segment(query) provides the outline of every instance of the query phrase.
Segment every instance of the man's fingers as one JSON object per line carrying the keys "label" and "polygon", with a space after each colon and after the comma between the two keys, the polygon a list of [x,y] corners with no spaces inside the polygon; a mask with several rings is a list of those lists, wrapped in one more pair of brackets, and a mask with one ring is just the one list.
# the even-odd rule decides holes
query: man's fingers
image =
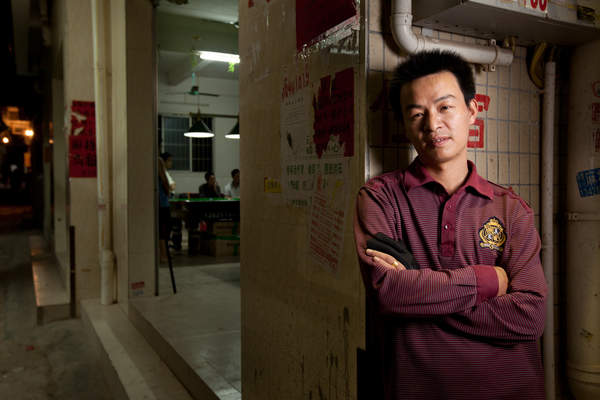
{"label": "man's fingers", "polygon": [[495,270],[497,275],[498,281],[498,291],[497,296],[501,296],[507,293],[509,280],[505,270],[503,268],[495,266]]}
{"label": "man's fingers", "polygon": [[385,253],[378,251],[370,249],[366,249],[366,254],[372,257],[373,261],[378,264],[382,265],[389,268],[404,270],[406,269],[404,265],[396,260],[395,258]]}

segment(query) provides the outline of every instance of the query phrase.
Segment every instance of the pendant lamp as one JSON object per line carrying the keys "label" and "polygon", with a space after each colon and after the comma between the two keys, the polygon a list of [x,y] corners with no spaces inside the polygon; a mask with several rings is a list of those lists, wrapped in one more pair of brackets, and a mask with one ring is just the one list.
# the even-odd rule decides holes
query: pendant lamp
{"label": "pendant lamp", "polygon": [[[191,114],[193,119],[195,121],[192,125],[187,132],[184,133],[184,136],[192,138],[210,138],[214,137],[214,133],[208,127],[202,119],[200,110],[199,99],[197,95],[197,105],[198,109],[197,114]],[[196,80],[195,79],[195,73],[192,73],[192,79]]]}
{"label": "pendant lamp", "polygon": [[209,129],[205,123],[199,116],[201,114],[198,114],[198,118],[195,123],[194,122],[188,131],[184,133],[184,136],[192,138],[209,138],[214,137],[214,133]]}
{"label": "pendant lamp", "polygon": [[239,124],[239,119],[238,121],[234,127],[225,135],[225,138],[230,139],[240,139]]}

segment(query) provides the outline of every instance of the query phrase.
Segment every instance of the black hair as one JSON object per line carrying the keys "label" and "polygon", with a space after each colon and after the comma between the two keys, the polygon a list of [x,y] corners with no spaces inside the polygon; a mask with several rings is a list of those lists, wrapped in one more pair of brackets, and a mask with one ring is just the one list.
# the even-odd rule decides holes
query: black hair
{"label": "black hair", "polygon": [[162,158],[165,162],[170,158],[172,157],[172,154],[168,152],[164,152],[160,154],[160,158]]}
{"label": "black hair", "polygon": [[210,177],[211,176],[215,174],[211,171],[207,171],[209,172],[206,172],[204,176],[207,183],[209,181]]}
{"label": "black hair", "polygon": [[452,73],[456,78],[467,105],[475,97],[475,86],[473,72],[469,64],[461,57],[455,53],[449,51],[433,50],[421,52],[411,55],[397,67],[390,85],[389,96],[390,104],[398,120],[402,121],[401,90],[404,85],[417,79],[425,76],[445,71]]}
{"label": "black hair", "polygon": [[236,174],[240,172],[240,170],[236,168],[237,169],[233,169],[231,172],[231,177],[233,178]]}

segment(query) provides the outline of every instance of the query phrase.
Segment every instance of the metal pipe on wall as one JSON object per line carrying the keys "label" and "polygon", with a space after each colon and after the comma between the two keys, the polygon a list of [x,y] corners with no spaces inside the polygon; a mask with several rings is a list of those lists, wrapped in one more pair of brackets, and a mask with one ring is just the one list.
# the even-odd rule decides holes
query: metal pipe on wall
{"label": "metal pipe on wall", "polygon": [[100,300],[103,305],[113,304],[114,298],[114,281],[115,277],[114,270],[115,266],[112,248],[111,205],[110,177],[109,128],[110,121],[107,113],[109,109],[106,87],[105,27],[106,21],[104,9],[106,2],[99,0],[91,0],[94,70],[95,110],[96,116],[96,143],[97,165],[97,189],[98,213],[100,276]]}
{"label": "metal pipe on wall", "polygon": [[458,54],[468,62],[485,65],[511,65],[513,58],[513,54],[511,50],[494,45],[482,45],[432,38],[421,35],[415,34],[412,29],[412,0],[392,0],[392,4],[390,20],[392,33],[395,40],[399,47],[408,53],[413,54],[420,51],[437,49],[442,50],[452,51]]}
{"label": "metal pipe on wall", "polygon": [[545,72],[542,115],[543,121],[541,144],[541,240],[542,244],[541,259],[548,287],[548,292],[546,300],[546,319],[543,340],[543,359],[544,367],[546,400],[555,400],[555,346],[554,323],[554,250],[553,219],[554,207],[553,202],[554,192],[553,188],[554,172],[554,127],[556,63],[548,60],[545,65]]}
{"label": "metal pipe on wall", "polygon": [[600,196],[598,192],[598,177],[600,173],[600,147],[597,140],[600,133],[596,108],[600,102],[600,58],[596,56],[600,51],[600,40],[576,48],[572,55],[571,64],[569,96],[569,115],[567,169],[567,259],[566,270],[567,322],[566,326],[567,342],[567,375],[571,392],[577,400],[600,399]]}

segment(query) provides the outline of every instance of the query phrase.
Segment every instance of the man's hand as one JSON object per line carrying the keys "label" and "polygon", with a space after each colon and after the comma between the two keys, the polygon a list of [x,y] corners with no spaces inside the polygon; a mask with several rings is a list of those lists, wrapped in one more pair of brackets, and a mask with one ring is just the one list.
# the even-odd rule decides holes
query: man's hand
{"label": "man's hand", "polygon": [[381,265],[388,268],[402,270],[406,270],[405,266],[399,262],[393,257],[385,253],[370,249],[366,249],[366,254],[371,257],[374,263]]}
{"label": "man's hand", "polygon": [[497,297],[506,294],[508,286],[508,278],[506,273],[504,269],[500,267],[495,266],[494,268],[496,272],[498,280],[498,292],[496,296]]}

